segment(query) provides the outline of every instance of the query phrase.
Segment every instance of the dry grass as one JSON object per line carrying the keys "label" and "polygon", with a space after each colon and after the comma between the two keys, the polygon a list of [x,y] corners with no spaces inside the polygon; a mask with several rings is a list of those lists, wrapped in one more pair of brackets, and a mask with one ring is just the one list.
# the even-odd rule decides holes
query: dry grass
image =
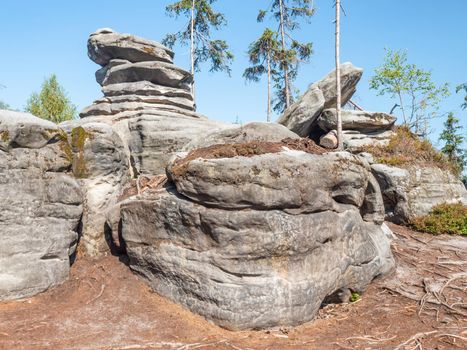
{"label": "dry grass", "polygon": [[391,139],[388,145],[384,146],[366,146],[361,150],[373,154],[377,162],[393,166],[400,166],[402,167],[410,165],[429,166],[433,166],[450,171],[456,175],[459,175],[459,169],[456,163],[451,162],[440,152],[436,150],[428,140],[423,140],[409,131],[406,127],[399,126],[394,129],[395,134]]}
{"label": "dry grass", "polygon": [[172,168],[172,173],[176,176],[182,176],[185,174],[187,164],[192,160],[200,158],[207,159],[229,158],[238,157],[236,156],[249,157],[270,153],[278,153],[284,150],[284,146],[292,150],[298,150],[313,154],[322,154],[328,151],[315,143],[313,140],[306,138],[295,139],[287,138],[279,142],[262,142],[256,141],[234,144],[218,144],[194,150],[189,153],[186,157],[175,162]]}

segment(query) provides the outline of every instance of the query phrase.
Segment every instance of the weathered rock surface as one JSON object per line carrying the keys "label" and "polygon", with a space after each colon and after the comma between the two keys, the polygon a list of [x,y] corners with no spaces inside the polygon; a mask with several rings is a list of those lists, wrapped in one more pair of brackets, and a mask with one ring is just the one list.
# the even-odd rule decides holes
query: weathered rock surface
{"label": "weathered rock surface", "polygon": [[[280,117],[277,122],[285,126],[302,137],[307,137],[316,125],[317,119],[321,114],[324,109],[330,108],[336,105],[335,82],[335,71],[331,71],[326,77],[313,84],[308,88],[307,92],[286,110]],[[348,102],[356,90],[356,86],[362,76],[363,70],[352,65],[348,62],[341,65],[342,99],[342,105]]]}
{"label": "weathered rock surface", "polygon": [[392,130],[384,130],[370,132],[361,132],[353,130],[343,130],[343,138],[344,148],[350,151],[359,151],[362,147],[369,146],[383,146],[387,145],[395,134]]}
{"label": "weathered rock surface", "polygon": [[189,91],[190,86],[192,79],[191,73],[169,63],[159,62],[138,62],[136,63],[127,63],[115,65],[108,69],[104,78],[102,81],[102,86],[113,84],[143,81],[148,81],[155,84],[170,87],[183,89]]}
{"label": "weathered rock surface", "polygon": [[265,142],[278,142],[284,139],[300,139],[297,135],[283,126],[279,124],[256,122],[252,122],[241,126],[230,125],[223,129],[206,134],[204,134],[187,144],[183,149],[183,151],[190,151],[196,149],[218,144],[229,144],[250,142],[254,141]]}
{"label": "weathered rock surface", "polygon": [[106,212],[114,206],[123,187],[130,177],[129,166],[129,160],[122,140],[113,128],[109,125],[97,122],[81,123],[77,120],[61,124],[62,128],[68,133],[73,152],[73,174],[83,190],[85,198],[85,203],[82,220],[80,243],[82,253],[88,256],[97,256],[109,250],[105,235]]}
{"label": "weathered rock surface", "polygon": [[289,150],[273,154],[215,159],[197,158],[176,163],[167,171],[177,186],[162,189],[155,193],[130,198],[121,204],[122,234],[130,260],[130,267],[144,277],[154,289],[161,294],[224,327],[231,329],[254,329],[285,325],[295,325],[312,319],[326,297],[343,290],[363,291],[372,279],[391,270],[394,264],[387,239],[380,226],[383,213],[379,188],[373,181],[367,165],[348,153],[333,153],[318,155]]}
{"label": "weathered rock surface", "polygon": [[172,62],[174,54],[171,50],[156,42],[144,39],[133,35],[116,33],[112,29],[106,28],[98,30],[90,35],[88,42],[88,54],[91,60],[100,65],[104,66],[108,64],[111,59],[123,59],[132,62],[153,61]]}
{"label": "weathered rock surface", "polygon": [[68,276],[70,264],[70,256],[74,253],[78,237],[78,226],[82,212],[82,194],[78,184],[68,172],[71,168],[71,150],[62,131],[54,124],[25,113],[2,110],[0,114],[0,198],[0,233],[2,240],[0,251],[0,299],[15,299],[31,296],[63,282]]}
{"label": "weathered rock surface", "polygon": [[[342,126],[342,130],[354,130],[362,132],[371,132],[391,129],[397,119],[393,116],[382,112],[374,112],[354,110],[341,110]],[[337,116],[335,107],[323,111],[318,120],[318,124],[323,130],[328,131],[337,129]]]}
{"label": "weathered rock surface", "polygon": [[431,209],[436,205],[444,203],[456,203],[461,202],[467,205],[467,192],[463,184],[453,175],[448,171],[444,171],[438,168],[432,167],[411,167],[404,169],[381,164],[372,164],[371,168],[381,187],[387,219],[399,223],[405,224],[410,222],[414,218],[428,214]]}

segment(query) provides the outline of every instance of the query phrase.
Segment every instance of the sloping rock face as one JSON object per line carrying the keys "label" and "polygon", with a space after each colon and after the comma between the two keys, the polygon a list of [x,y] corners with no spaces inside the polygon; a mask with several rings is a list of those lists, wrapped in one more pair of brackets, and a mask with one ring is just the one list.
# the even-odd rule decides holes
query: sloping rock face
{"label": "sloping rock face", "polygon": [[53,123],[37,118],[29,114],[2,110],[0,114],[0,198],[0,235],[2,239],[0,250],[0,300],[29,297],[61,283],[69,276],[70,256],[74,254],[78,237],[78,226],[82,212],[82,194],[78,184],[69,173],[72,165],[72,152],[63,132]]}
{"label": "sloping rock face", "polygon": [[438,168],[432,167],[411,167],[404,169],[381,164],[372,164],[371,168],[380,185],[383,196],[387,219],[400,224],[406,224],[417,217],[427,215],[434,206],[445,203],[462,203],[467,205],[467,191],[461,181],[448,171],[444,171]]}
{"label": "sloping rock face", "polygon": [[[303,96],[286,110],[280,117],[277,122],[285,126],[302,137],[307,137],[316,125],[317,119],[321,114],[324,109],[330,108],[336,105],[336,96],[335,92],[336,78],[336,74],[333,70],[321,80],[311,85]],[[363,70],[354,66],[349,62],[341,65],[341,78],[342,86],[341,90],[342,96],[342,105],[346,104],[350,99],[356,90],[356,86],[363,74]]]}
{"label": "sloping rock face", "polygon": [[[311,154],[296,150],[279,149],[278,152],[230,158],[211,158],[206,149],[219,156],[226,145],[197,150],[183,159],[176,159],[167,170],[172,183],[155,193],[130,198],[121,203],[122,234],[130,260],[130,267],[146,279],[154,290],[223,327],[231,329],[257,329],[282,325],[295,325],[312,319],[326,297],[344,291],[352,290],[362,292],[372,279],[390,271],[394,264],[387,239],[381,228],[384,212],[379,188],[368,167],[359,157],[345,153]],[[247,143],[237,147],[250,155]]]}
{"label": "sloping rock face", "polygon": [[263,142],[279,142],[285,139],[301,139],[298,135],[289,130],[285,127],[279,124],[257,122],[254,122],[239,126],[234,126],[224,129],[215,131],[199,137],[193,140],[184,147],[182,151],[190,151],[198,148],[202,148],[218,144],[230,144],[245,143],[254,141]]}

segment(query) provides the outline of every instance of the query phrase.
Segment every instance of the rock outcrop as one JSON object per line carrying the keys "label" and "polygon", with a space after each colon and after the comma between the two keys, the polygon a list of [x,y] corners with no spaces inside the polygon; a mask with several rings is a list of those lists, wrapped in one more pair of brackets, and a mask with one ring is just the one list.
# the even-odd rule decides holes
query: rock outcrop
{"label": "rock outcrop", "polygon": [[108,248],[105,235],[106,227],[106,213],[113,208],[124,186],[133,178],[143,175],[165,174],[165,168],[170,158],[188,143],[204,134],[229,127],[228,125],[210,120],[194,111],[194,101],[191,92],[191,74],[173,64],[173,52],[159,43],[143,39],[132,35],[116,33],[110,29],[101,29],[90,35],[88,42],[88,55],[93,61],[102,66],[96,73],[96,80],[101,85],[104,97],[96,101],[80,113],[81,120],[65,123],[60,126],[67,132],[69,140],[73,145],[74,157],[73,169],[83,188],[86,200],[84,210],[82,240],[83,252],[91,256],[99,255]]}
{"label": "rock outcrop", "polygon": [[82,193],[79,186],[70,173],[72,165],[72,151],[65,135],[54,123],[37,118],[29,114],[0,110],[0,202],[0,233],[2,240],[0,251],[0,300],[24,298],[39,293],[63,282],[68,276],[70,265],[70,257],[74,254],[78,238],[78,227],[82,213]]}
{"label": "rock outcrop", "polygon": [[[302,97],[288,108],[280,117],[277,122],[285,126],[302,137],[307,137],[317,125],[317,120],[324,109],[335,107],[336,103],[336,92],[335,94],[336,76],[335,71],[332,71],[321,80],[311,85]],[[341,78],[342,86],[341,90],[342,96],[342,105],[346,104],[350,99],[356,90],[356,86],[362,76],[363,70],[354,66],[349,62],[341,65]]]}
{"label": "rock outcrop", "polygon": [[467,191],[461,181],[448,171],[444,171],[435,167],[429,167],[411,166],[405,169],[381,164],[372,164],[371,168],[380,185],[383,196],[387,219],[400,224],[406,224],[418,217],[427,215],[434,206],[445,203],[462,203],[467,206]]}
{"label": "rock outcrop", "polygon": [[282,325],[295,325],[312,319],[326,297],[348,290],[362,292],[372,279],[390,271],[394,265],[387,238],[381,227],[384,211],[379,188],[368,167],[360,158],[345,152],[320,154],[310,154],[297,149],[286,149],[279,143],[245,143],[233,145],[219,145],[193,151],[185,158],[175,159],[168,169],[168,174],[173,183],[157,191],[130,198],[121,203],[122,235],[130,261],[130,267],[145,278],[154,290],[223,327],[231,329],[257,329]]}

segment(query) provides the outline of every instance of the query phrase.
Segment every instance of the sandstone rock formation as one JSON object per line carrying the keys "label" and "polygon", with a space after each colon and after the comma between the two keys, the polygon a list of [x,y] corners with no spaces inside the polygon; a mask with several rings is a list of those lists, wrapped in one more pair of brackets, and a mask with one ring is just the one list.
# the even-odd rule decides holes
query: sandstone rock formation
{"label": "sandstone rock formation", "polygon": [[174,182],[157,191],[130,198],[121,203],[122,234],[130,260],[130,267],[144,277],[154,289],[161,294],[224,327],[231,329],[256,329],[284,325],[295,325],[312,319],[326,297],[347,290],[362,292],[372,279],[390,271],[394,264],[389,248],[389,242],[381,227],[384,213],[379,186],[372,176],[368,165],[358,157],[345,152],[320,154],[313,154],[284,148],[280,143],[245,143],[233,145],[219,145],[197,150],[182,159],[175,159],[168,169],[168,176]]}
{"label": "sandstone rock formation", "polygon": [[[316,126],[316,122],[322,111],[328,108],[335,107],[336,103],[335,84],[335,71],[331,71],[326,77],[311,85],[302,97],[288,108],[279,118],[278,122],[303,137],[307,137]],[[341,68],[342,94],[342,105],[348,102],[356,90],[356,86],[362,76],[363,70],[354,66],[349,62],[342,64]]]}
{"label": "sandstone rock formation", "polygon": [[70,173],[72,162],[72,152],[64,134],[54,123],[37,118],[29,114],[0,110],[0,198],[0,233],[2,240],[0,251],[0,300],[22,298],[31,296],[63,282],[68,276],[70,264],[70,257],[74,254],[78,238],[78,226],[82,212],[82,192]]}
{"label": "sandstone rock formation", "polygon": [[106,212],[116,204],[118,197],[126,183],[131,179],[143,175],[165,174],[165,168],[170,158],[192,140],[209,132],[230,127],[223,123],[212,121],[201,115],[194,112],[194,103],[190,85],[192,79],[191,74],[172,64],[174,53],[158,43],[127,34],[120,34],[108,29],[101,29],[90,35],[88,42],[88,55],[95,62],[102,66],[96,73],[96,80],[103,88],[104,97],[96,101],[80,113],[81,120],[65,123],[60,126],[67,132],[74,151],[74,171],[82,186],[86,197],[83,219],[82,243],[84,252],[88,255],[95,256],[108,249],[104,236],[106,217]]}
{"label": "sandstone rock formation", "polygon": [[382,191],[387,219],[400,224],[406,224],[416,217],[427,215],[434,206],[445,203],[462,203],[467,206],[467,191],[461,181],[448,171],[444,171],[435,167],[425,167],[411,166],[406,169],[380,164],[372,164],[371,168],[380,185]]}

